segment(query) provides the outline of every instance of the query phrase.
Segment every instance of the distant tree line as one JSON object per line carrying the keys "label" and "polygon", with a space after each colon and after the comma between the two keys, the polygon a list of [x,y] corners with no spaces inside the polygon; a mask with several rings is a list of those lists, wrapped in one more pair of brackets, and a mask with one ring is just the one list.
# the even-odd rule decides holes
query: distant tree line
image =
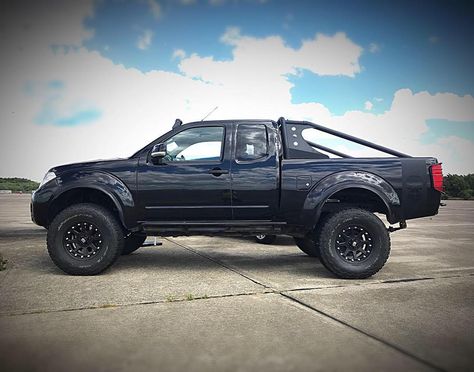
{"label": "distant tree line", "polygon": [[0,190],[10,190],[13,192],[29,192],[33,191],[37,189],[40,183],[22,178],[0,178]]}
{"label": "distant tree line", "polygon": [[474,199],[474,174],[462,175],[456,175],[449,174],[444,177],[444,184],[445,198],[451,198]]}

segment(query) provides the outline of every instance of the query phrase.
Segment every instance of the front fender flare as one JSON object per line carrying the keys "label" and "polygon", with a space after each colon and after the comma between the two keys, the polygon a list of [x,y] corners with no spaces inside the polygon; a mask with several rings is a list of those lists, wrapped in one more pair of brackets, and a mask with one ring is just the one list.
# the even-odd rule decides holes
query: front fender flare
{"label": "front fender flare", "polygon": [[62,174],[58,177],[58,188],[51,201],[52,203],[65,193],[74,189],[93,189],[104,193],[111,199],[118,211],[119,217],[121,222],[125,228],[130,228],[136,225],[135,206],[135,202],[132,194],[129,188],[117,177],[107,172],[94,170],[86,170],[84,171],[73,171]]}
{"label": "front fender flare", "polygon": [[345,189],[352,188],[358,188],[370,191],[377,195],[383,202],[387,210],[387,217],[390,223],[395,222],[397,218],[393,210],[400,206],[400,200],[398,195],[391,185],[385,180],[379,176],[372,173],[360,171],[344,171],[329,175],[314,186],[308,194],[303,206],[304,215],[313,217],[310,219],[313,229],[318,220],[322,209],[327,200],[334,194]]}

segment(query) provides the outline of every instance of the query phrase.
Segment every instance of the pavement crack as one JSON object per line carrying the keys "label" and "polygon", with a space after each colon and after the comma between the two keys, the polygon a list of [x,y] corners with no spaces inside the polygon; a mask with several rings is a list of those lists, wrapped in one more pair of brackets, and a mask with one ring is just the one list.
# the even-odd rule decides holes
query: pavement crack
{"label": "pavement crack", "polygon": [[279,291],[279,294],[290,301],[294,302],[313,312],[315,312],[322,316],[330,319],[363,335],[367,337],[399,352],[406,356],[411,358],[426,366],[438,371],[447,371],[435,365],[433,363],[414,354],[402,348],[397,345],[387,341],[382,338],[367,332],[348,323],[331,315],[308,304],[288,294]]}
{"label": "pavement crack", "polygon": [[146,301],[124,304],[109,304],[111,303],[89,306],[79,307],[75,308],[40,310],[35,310],[22,312],[0,313],[0,317],[6,317],[26,315],[44,314],[70,312],[88,310],[113,309],[137,306],[160,304],[183,303],[202,300],[216,299],[237,297],[259,295],[273,294],[276,292],[269,290],[261,292],[256,291],[241,293],[232,293],[217,295],[212,295],[194,296],[190,299],[185,297],[176,298],[172,300],[164,299],[153,301]]}
{"label": "pavement crack", "polygon": [[172,243],[177,245],[201,257],[211,261],[216,264],[233,272],[254,283],[272,291],[275,292],[276,290],[272,288],[272,287],[253,278],[234,267],[227,264],[221,261],[203,253],[183,244],[168,238],[164,238]]}

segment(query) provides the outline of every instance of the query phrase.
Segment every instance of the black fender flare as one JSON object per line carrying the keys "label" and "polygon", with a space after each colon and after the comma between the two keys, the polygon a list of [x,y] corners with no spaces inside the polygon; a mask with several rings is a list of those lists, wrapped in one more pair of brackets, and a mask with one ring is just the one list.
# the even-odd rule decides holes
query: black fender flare
{"label": "black fender flare", "polygon": [[120,221],[125,228],[129,229],[136,225],[136,213],[135,202],[132,194],[129,188],[117,177],[107,172],[95,170],[85,170],[83,171],[71,171],[60,175],[57,180],[58,184],[58,188],[54,194],[50,202],[51,204],[67,192],[77,189],[88,189],[100,191],[106,195],[113,203],[118,211]]}
{"label": "black fender flare", "polygon": [[340,191],[350,188],[358,188],[370,191],[377,195],[385,205],[387,212],[387,218],[391,224],[398,220],[397,214],[395,210],[400,207],[400,200],[398,195],[392,186],[383,178],[373,173],[362,171],[342,171],[330,175],[324,178],[311,189],[307,196],[303,206],[303,216],[311,218],[307,220],[310,224],[309,228],[314,228],[320,216],[323,206],[331,196]]}

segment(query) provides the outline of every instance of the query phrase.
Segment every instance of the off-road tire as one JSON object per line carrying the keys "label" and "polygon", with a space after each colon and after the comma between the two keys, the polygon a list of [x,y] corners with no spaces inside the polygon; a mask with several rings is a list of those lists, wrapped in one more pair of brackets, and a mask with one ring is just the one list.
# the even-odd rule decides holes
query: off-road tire
{"label": "off-road tire", "polygon": [[122,255],[128,255],[132,253],[141,247],[145,241],[147,237],[145,234],[137,233],[132,233],[132,234],[126,237],[125,236],[124,247],[122,251]]}
{"label": "off-road tire", "polygon": [[306,236],[302,238],[294,237],[294,239],[295,243],[300,250],[306,254],[311,257],[319,257],[319,242],[315,242],[312,236],[311,236],[306,235],[308,236]]}
{"label": "off-road tire", "polygon": [[[341,210],[328,216],[328,217],[321,226],[319,237],[320,259],[324,266],[338,277],[346,279],[362,279],[367,278],[375,274],[383,267],[389,256],[390,252],[390,239],[388,231],[383,222],[376,216],[372,213],[366,210],[355,208]],[[351,263],[351,256],[345,256],[344,251],[340,249],[342,239],[346,235],[340,235],[348,229],[356,229],[367,232],[358,237],[364,236],[365,239],[370,238],[364,246],[369,253],[364,257],[360,256],[361,262],[357,261],[353,254]]]}
{"label": "off-road tire", "polygon": [[255,236],[255,238],[256,242],[262,244],[272,244],[274,243],[276,239],[276,235],[268,235],[262,234]]}
{"label": "off-road tire", "polygon": [[[88,203],[74,204],[60,212],[54,219],[49,227],[47,237],[47,248],[52,261],[62,270],[66,273],[73,275],[95,275],[101,273],[114,263],[121,254],[124,246],[124,235],[122,229],[114,215],[102,206]],[[67,234],[72,228],[76,228],[79,224],[91,224],[97,227],[101,237],[100,244],[100,248],[89,258],[74,257],[65,246]]]}
{"label": "off-road tire", "polygon": [[325,222],[329,216],[327,213],[321,215],[317,224],[313,232],[308,234],[302,238],[294,237],[295,243],[299,249],[311,257],[320,258],[319,240],[320,242],[321,227]]}

